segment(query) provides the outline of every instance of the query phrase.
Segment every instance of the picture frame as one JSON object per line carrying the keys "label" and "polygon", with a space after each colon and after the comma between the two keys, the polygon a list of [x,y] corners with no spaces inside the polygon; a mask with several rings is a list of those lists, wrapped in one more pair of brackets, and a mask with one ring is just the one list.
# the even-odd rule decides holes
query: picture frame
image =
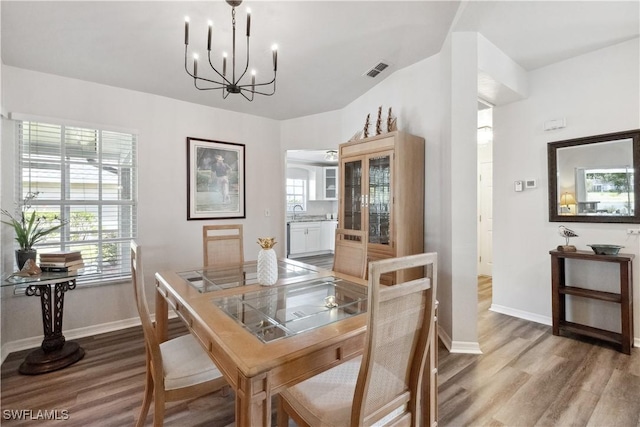
{"label": "picture frame", "polygon": [[187,137],[187,220],[227,219],[232,218],[245,218],[245,144],[219,141],[191,137]]}

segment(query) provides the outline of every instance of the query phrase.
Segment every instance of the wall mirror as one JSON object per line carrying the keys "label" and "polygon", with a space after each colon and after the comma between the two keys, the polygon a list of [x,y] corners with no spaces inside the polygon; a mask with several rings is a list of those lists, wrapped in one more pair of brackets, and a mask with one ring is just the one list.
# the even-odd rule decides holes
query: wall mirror
{"label": "wall mirror", "polygon": [[592,222],[615,223],[640,223],[640,174],[636,172],[640,166],[640,130],[627,131],[548,143],[549,222]]}

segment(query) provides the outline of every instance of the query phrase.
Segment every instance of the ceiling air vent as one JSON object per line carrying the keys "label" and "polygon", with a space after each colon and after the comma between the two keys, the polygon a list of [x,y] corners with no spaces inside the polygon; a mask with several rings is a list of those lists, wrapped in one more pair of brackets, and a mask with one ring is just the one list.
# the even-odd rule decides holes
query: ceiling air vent
{"label": "ceiling air vent", "polygon": [[390,65],[386,63],[381,61],[373,67],[366,72],[365,75],[369,77],[374,78],[376,77]]}

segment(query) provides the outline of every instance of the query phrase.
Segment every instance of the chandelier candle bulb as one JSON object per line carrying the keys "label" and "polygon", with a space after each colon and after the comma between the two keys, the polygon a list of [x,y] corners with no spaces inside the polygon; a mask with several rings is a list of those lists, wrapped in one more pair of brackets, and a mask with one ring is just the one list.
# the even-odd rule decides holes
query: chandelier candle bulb
{"label": "chandelier candle bulb", "polygon": [[254,70],[253,69],[251,73],[252,75],[252,91],[256,90],[255,89],[255,81],[256,71]]}
{"label": "chandelier candle bulb", "polygon": [[211,51],[212,35],[212,31],[213,23],[212,21],[208,21],[208,47],[208,51]]}
{"label": "chandelier candle bulb", "polygon": [[223,54],[223,76],[226,76],[226,64],[227,54],[225,51]]}
{"label": "chandelier candle bulb", "polygon": [[189,43],[189,17],[185,17],[185,45],[188,45]]}
{"label": "chandelier candle bulb", "polygon": [[246,36],[249,37],[250,35],[251,16],[251,11],[248,7],[247,9],[247,23]]}
{"label": "chandelier candle bulb", "polygon": [[197,77],[198,55],[196,54],[194,54],[193,59],[194,59],[193,68],[193,75]]}
{"label": "chandelier candle bulb", "polygon": [[273,61],[274,71],[277,71],[277,45],[273,45],[272,47],[273,57]]}

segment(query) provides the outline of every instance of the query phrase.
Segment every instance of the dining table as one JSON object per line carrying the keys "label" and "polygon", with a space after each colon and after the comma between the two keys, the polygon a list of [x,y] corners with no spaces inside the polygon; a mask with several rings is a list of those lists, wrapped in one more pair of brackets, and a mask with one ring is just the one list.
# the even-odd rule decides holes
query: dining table
{"label": "dining table", "polygon": [[155,273],[156,293],[156,331],[161,342],[167,340],[169,307],[175,311],[208,354],[235,392],[235,407],[236,425],[242,427],[271,426],[271,398],[286,388],[362,354],[365,342],[368,289],[366,280],[319,268],[291,259],[279,259],[278,264],[278,280],[273,286],[263,286],[257,282],[257,261],[222,266],[197,268],[182,271],[166,270]]}

